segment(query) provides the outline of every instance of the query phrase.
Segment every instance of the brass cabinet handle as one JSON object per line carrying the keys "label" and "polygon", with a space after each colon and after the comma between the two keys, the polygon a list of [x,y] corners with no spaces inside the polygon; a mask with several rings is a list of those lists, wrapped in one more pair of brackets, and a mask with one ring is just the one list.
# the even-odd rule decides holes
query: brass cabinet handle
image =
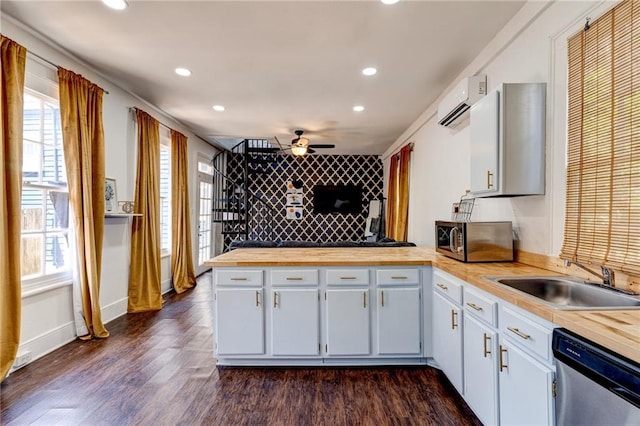
{"label": "brass cabinet handle", "polygon": [[452,309],[451,312],[451,326],[452,330],[456,328],[458,325],[455,321],[456,315],[457,317],[457,313],[456,311]]}
{"label": "brass cabinet handle", "polygon": [[366,308],[367,306],[367,296],[366,292],[363,292],[363,308]]}
{"label": "brass cabinet handle", "polygon": [[487,333],[483,333],[483,339],[484,337],[483,346],[483,354],[485,358],[491,353],[487,346],[487,342],[491,340],[491,336],[487,335]]}
{"label": "brass cabinet handle", "polygon": [[381,294],[381,306],[384,307],[384,292],[382,289]]}
{"label": "brass cabinet handle", "polygon": [[503,361],[503,353],[507,353],[507,349],[506,349],[501,345],[500,344],[499,363],[499,370],[501,373],[504,369],[508,369],[508,365],[504,364]]}
{"label": "brass cabinet handle", "polygon": [[406,276],[392,276],[391,279],[398,280],[405,280],[409,278]]}
{"label": "brass cabinet handle", "polygon": [[448,286],[445,285],[440,283],[435,284],[440,288],[446,291],[448,291]]}
{"label": "brass cabinet handle", "polygon": [[279,293],[275,292],[273,294],[273,306],[275,309],[278,305],[277,298],[278,298],[278,294]]}
{"label": "brass cabinet handle", "polygon": [[507,329],[515,334],[525,340],[529,340],[531,337],[531,336],[522,332],[517,328],[513,327],[507,327]]}
{"label": "brass cabinet handle", "polygon": [[245,277],[231,277],[230,280],[233,281],[246,281],[249,280]]}
{"label": "brass cabinet handle", "polygon": [[342,277],[341,275],[340,279],[343,280],[354,280],[358,278],[356,277],[350,276]]}
{"label": "brass cabinet handle", "polygon": [[257,307],[260,306],[260,299],[259,297],[260,293],[257,289],[255,292],[255,302]]}
{"label": "brass cabinet handle", "polygon": [[492,176],[493,178],[493,173],[491,173],[488,169],[487,174],[487,189],[489,189],[493,187],[493,183],[491,181]]}
{"label": "brass cabinet handle", "polygon": [[479,311],[483,311],[483,309],[482,307],[477,305],[473,303],[467,302],[467,305],[474,309],[474,310]]}
{"label": "brass cabinet handle", "polygon": [[301,277],[287,277],[286,280],[291,281],[300,281],[304,279]]}

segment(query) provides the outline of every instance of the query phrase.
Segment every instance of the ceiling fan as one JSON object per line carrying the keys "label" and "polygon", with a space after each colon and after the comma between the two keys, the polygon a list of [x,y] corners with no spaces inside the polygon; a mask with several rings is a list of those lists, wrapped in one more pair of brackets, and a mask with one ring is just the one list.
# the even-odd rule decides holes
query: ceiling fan
{"label": "ceiling fan", "polygon": [[302,136],[304,132],[303,130],[295,130],[296,138],[291,141],[291,145],[285,149],[290,149],[292,154],[296,156],[302,156],[308,153],[312,154],[316,152],[315,149],[326,149],[335,148],[335,144],[309,144],[309,139]]}

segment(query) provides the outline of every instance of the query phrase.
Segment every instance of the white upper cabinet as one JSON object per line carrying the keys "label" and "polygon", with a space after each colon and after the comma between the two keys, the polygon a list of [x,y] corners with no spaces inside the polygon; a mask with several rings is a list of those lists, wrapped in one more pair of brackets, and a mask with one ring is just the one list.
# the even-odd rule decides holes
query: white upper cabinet
{"label": "white upper cabinet", "polygon": [[545,157],[546,83],[514,83],[500,85],[471,107],[471,179],[470,188],[475,197],[536,195],[545,193]]}

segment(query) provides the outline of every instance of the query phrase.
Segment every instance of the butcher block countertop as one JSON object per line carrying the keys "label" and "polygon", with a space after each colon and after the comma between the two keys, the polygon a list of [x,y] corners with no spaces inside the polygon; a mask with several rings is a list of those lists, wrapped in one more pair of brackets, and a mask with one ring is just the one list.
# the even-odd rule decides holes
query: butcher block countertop
{"label": "butcher block countertop", "polygon": [[432,248],[416,247],[393,247],[385,248],[377,247],[335,248],[316,247],[312,248],[259,248],[239,249],[223,254],[204,263],[210,267],[270,267],[293,266],[357,266],[432,265],[512,304],[520,307],[538,316],[577,333],[618,353],[640,363],[640,310],[560,310],[516,291],[485,280],[484,277],[492,277],[518,275],[561,275],[559,273],[516,262],[482,263],[463,263],[437,254]]}

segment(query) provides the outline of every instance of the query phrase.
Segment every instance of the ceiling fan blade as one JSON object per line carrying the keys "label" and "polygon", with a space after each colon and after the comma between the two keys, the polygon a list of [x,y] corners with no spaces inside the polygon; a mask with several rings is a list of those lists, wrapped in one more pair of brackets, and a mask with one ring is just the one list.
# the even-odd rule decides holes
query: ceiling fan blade
{"label": "ceiling fan blade", "polygon": [[310,148],[320,148],[322,149],[335,148],[335,145],[333,144],[311,144],[307,146]]}

